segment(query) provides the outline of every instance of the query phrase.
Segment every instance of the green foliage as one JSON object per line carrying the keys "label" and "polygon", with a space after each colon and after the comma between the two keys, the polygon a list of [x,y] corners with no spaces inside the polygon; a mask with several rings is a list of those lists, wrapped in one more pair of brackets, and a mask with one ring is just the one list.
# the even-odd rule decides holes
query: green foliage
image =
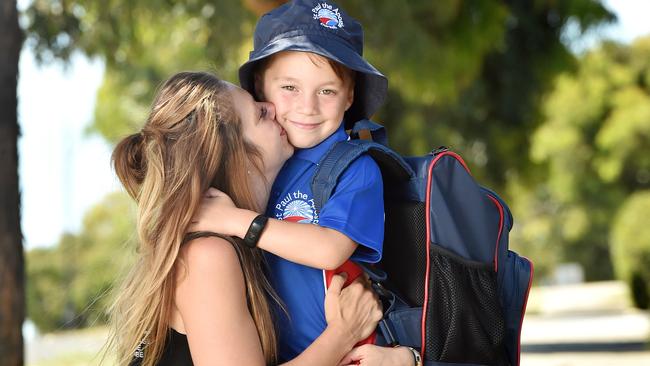
{"label": "green foliage", "polygon": [[364,26],[367,56],[381,70],[385,71],[392,87],[397,88],[404,98],[416,104],[430,105],[434,103],[456,101],[460,91],[472,82],[480,71],[482,62],[487,53],[500,46],[503,40],[505,30],[504,24],[508,15],[508,9],[503,3],[487,0],[481,0],[470,2],[455,0],[432,1],[421,1],[403,2],[386,1],[369,3],[356,1],[340,1],[341,5],[352,14],[356,15]]}
{"label": "green foliage", "polygon": [[[644,38],[629,46],[610,43],[588,53],[580,60],[575,74],[564,74],[557,79],[555,89],[544,103],[545,122],[533,133],[531,152],[533,161],[543,164],[549,173],[546,181],[536,190],[544,194],[537,195],[530,207],[547,207],[543,214],[551,222],[543,234],[548,250],[564,260],[579,261],[586,269],[588,279],[607,279],[613,273],[609,263],[610,228],[615,231],[622,222],[612,224],[612,218],[631,194],[650,187],[650,85],[644,80],[650,71],[650,38]],[[638,210],[635,214],[643,217],[643,210]],[[642,244],[650,249],[650,243]]]}
{"label": "green foliage", "polygon": [[[479,0],[470,2],[455,0],[428,1],[424,0],[368,2],[341,0],[339,4],[360,20],[365,28],[365,56],[390,78],[391,98],[376,118],[386,124],[394,147],[404,153],[422,153],[439,144],[453,145],[477,163],[479,176],[486,174],[498,185],[502,184],[506,167],[525,171],[527,137],[537,121],[536,104],[553,75],[571,66],[572,58],[561,40],[563,26],[571,19],[585,29],[613,18],[600,3],[589,0],[574,0],[569,2],[537,1],[533,7],[528,1],[511,1]],[[227,79],[236,80],[235,70],[245,60],[252,43],[252,30],[257,17],[247,9],[259,10],[282,1],[249,0],[216,2],[195,0],[181,3],[158,0],[124,1],[77,0],[68,2],[36,0],[27,12],[29,23],[28,33],[37,51],[65,58],[74,50],[105,58],[107,65],[105,82],[100,92],[93,129],[112,142],[142,124],[156,85],[171,73],[185,69],[215,68]]]}
{"label": "green foliage", "polygon": [[614,221],[612,233],[612,253],[617,274],[629,283],[631,292],[635,305],[640,308],[647,309],[650,301],[650,225],[648,225],[647,214],[650,210],[650,190],[644,190],[631,195],[620,209]]}
{"label": "green foliage", "polygon": [[[365,57],[388,76],[390,89],[387,102],[374,119],[386,125],[392,147],[404,154],[422,154],[442,144],[462,153],[478,179],[502,194],[511,205],[517,222],[512,241],[516,249],[541,264],[539,273],[548,273],[554,261],[578,260],[588,268],[588,278],[606,278],[611,275],[608,244],[609,222],[614,208],[634,189],[636,178],[649,180],[648,158],[637,155],[644,150],[644,95],[650,80],[643,58],[616,45],[577,61],[567,47],[566,27],[575,24],[579,34],[615,18],[599,1],[511,0],[368,1],[338,0],[340,5],[363,23],[365,31]],[[226,79],[236,81],[236,71],[251,49],[254,24],[261,11],[281,2],[277,0],[194,0],[179,2],[164,0],[86,0],[56,1],[36,0],[26,12],[29,41],[41,57],[67,59],[74,50],[106,60],[106,71],[91,129],[111,142],[137,130],[143,123],[157,85],[171,73],[189,69],[212,69]],[[638,91],[622,91],[629,80],[636,80]],[[619,123],[629,124],[628,132],[617,136]],[[606,118],[613,127],[598,131]],[[634,106],[635,112],[627,111],[626,106]],[[623,141],[624,149],[615,147]]]}
{"label": "green foliage", "polygon": [[637,272],[633,272],[629,284],[631,295],[634,305],[638,308],[647,310],[650,306],[650,294],[649,290],[650,284],[650,279],[644,277],[641,273]]}
{"label": "green foliage", "polygon": [[[26,288],[27,315],[36,325],[40,330],[49,330],[56,329],[64,325],[64,311],[66,303],[66,299],[64,291],[65,286],[63,263],[60,258],[60,253],[54,249],[34,249],[27,253],[26,260],[26,275],[27,279]],[[66,241],[66,236],[61,239]]]}
{"label": "green foliage", "polygon": [[237,67],[247,57],[255,17],[238,1],[192,1],[178,2],[162,0],[118,1],[93,0],[65,1],[35,0],[25,13],[29,25],[27,31],[37,56],[46,61],[56,57],[67,61],[73,52],[80,51],[89,56],[103,58],[106,62],[106,71],[103,84],[99,92],[95,118],[89,131],[99,133],[109,141],[114,142],[137,129],[143,124],[155,91],[161,81],[176,72],[183,70],[207,70],[216,72],[226,79],[235,80]]}
{"label": "green foliage", "polygon": [[120,192],[108,195],[102,202],[95,206],[85,215],[83,229],[79,235],[64,234],[56,247],[45,249],[36,249],[27,253],[27,293],[28,315],[41,331],[51,331],[56,329],[82,327],[107,321],[106,310],[111,300],[108,293],[116,279],[116,275],[131,261],[135,214],[134,204],[126,194]]}

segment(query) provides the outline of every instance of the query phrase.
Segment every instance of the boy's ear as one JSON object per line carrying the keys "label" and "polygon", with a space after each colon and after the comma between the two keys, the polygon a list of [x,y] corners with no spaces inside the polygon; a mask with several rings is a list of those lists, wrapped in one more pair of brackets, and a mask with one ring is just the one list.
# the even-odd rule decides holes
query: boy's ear
{"label": "boy's ear", "polygon": [[348,99],[347,101],[345,110],[347,111],[351,106],[353,104],[354,98],[354,88],[352,85],[349,89]]}

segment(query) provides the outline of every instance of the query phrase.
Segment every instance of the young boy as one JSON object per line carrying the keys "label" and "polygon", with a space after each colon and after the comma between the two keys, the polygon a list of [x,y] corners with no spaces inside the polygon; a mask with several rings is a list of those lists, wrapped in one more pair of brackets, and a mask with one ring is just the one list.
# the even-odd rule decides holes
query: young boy
{"label": "young boy", "polygon": [[[269,276],[289,315],[289,319],[279,319],[279,355],[282,360],[292,359],[314,341],[326,327],[323,303],[326,290],[326,270],[334,270],[345,263],[349,272],[350,260],[374,263],[381,259],[384,225],[382,177],[378,167],[370,156],[362,156],[347,169],[337,183],[334,193],[319,212],[314,206],[311,182],[319,161],[336,142],[349,139],[344,129],[351,128],[355,121],[370,117],[384,101],[387,88],[387,79],[362,57],[363,31],[359,23],[329,1],[300,0],[288,3],[273,10],[261,18],[256,26],[253,52],[239,71],[241,85],[261,100],[274,103],[276,119],[285,130],[296,150],[293,157],[287,161],[274,183],[266,213],[270,221],[247,210],[233,211],[220,225],[219,232],[238,236],[268,252]],[[404,364],[404,358],[413,365],[413,357],[407,349],[394,350],[386,349],[396,361],[388,364]],[[214,230],[218,224],[213,222],[204,228]]]}

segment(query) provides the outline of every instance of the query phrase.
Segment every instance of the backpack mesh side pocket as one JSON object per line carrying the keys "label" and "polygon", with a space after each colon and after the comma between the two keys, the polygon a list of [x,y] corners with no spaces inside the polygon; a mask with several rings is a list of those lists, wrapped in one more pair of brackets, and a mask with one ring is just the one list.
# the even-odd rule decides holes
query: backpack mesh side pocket
{"label": "backpack mesh side pocket", "polygon": [[383,256],[379,265],[388,275],[389,287],[397,290],[411,306],[422,306],[424,301],[424,274],[426,270],[426,247],[427,234],[426,229],[426,207],[425,202],[385,199],[385,220],[386,220],[384,241]]}
{"label": "backpack mesh side pocket", "polygon": [[505,328],[503,312],[498,299],[496,276],[491,263],[481,263],[467,260],[438,246],[432,245],[429,253],[431,262],[428,289],[428,301],[426,309],[426,332],[425,339],[426,345],[425,360],[435,361],[489,365],[508,365],[504,344]]}

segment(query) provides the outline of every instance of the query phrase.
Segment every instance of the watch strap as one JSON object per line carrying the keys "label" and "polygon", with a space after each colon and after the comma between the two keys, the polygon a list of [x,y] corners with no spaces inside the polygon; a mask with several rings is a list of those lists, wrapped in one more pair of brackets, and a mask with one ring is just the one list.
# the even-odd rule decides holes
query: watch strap
{"label": "watch strap", "polygon": [[420,352],[415,349],[411,347],[406,346],[412,353],[414,358],[415,364],[415,366],[422,366],[422,361]]}
{"label": "watch strap", "polygon": [[267,223],[268,218],[262,215],[259,215],[254,218],[249,227],[243,239],[245,245],[250,248],[255,248],[264,229]]}

